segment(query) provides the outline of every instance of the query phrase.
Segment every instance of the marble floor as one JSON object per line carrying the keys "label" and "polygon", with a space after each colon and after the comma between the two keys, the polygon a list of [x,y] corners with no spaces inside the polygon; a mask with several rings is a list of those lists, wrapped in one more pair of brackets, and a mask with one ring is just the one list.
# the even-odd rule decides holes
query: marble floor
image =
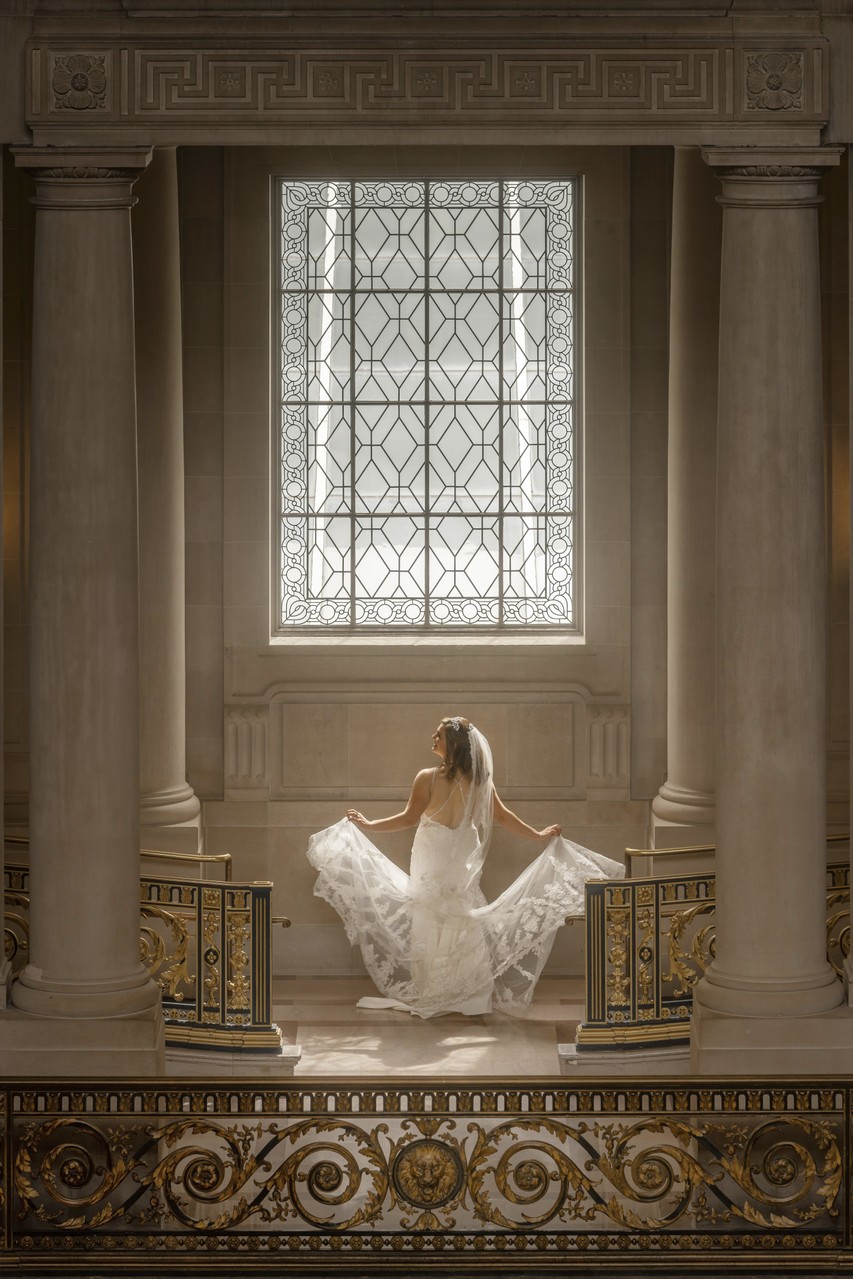
{"label": "marble floor", "polygon": [[497,1013],[473,1017],[453,1013],[426,1021],[402,1012],[357,1009],[356,1002],[362,996],[376,993],[368,979],[278,978],[273,981],[273,1014],[287,1042],[299,1044],[303,1053],[295,1071],[296,1077],[341,1076],[555,1076],[560,1073],[557,1043],[571,1043],[583,1011],[583,978],[544,978],[539,982],[531,1007],[520,1017]]}

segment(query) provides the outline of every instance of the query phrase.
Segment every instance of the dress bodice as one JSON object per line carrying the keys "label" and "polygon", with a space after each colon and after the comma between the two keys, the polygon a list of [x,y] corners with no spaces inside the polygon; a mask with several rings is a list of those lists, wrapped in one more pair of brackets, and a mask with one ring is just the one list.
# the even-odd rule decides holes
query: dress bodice
{"label": "dress bodice", "polygon": [[479,904],[483,900],[478,888],[479,874],[473,867],[478,846],[477,832],[470,823],[452,828],[423,816],[416,831],[412,851],[410,873],[413,894],[421,901],[448,909]]}

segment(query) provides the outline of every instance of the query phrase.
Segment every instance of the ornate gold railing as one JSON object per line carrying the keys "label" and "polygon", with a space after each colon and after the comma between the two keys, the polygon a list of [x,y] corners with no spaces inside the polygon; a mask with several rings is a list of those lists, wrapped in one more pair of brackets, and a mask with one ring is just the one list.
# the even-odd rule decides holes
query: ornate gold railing
{"label": "ornate gold railing", "polygon": [[0,1273],[29,1275],[98,1273],[233,1274],[384,1273],[568,1273],[570,1268],[644,1275],[662,1265],[673,1275],[699,1263],[705,1273],[851,1273],[851,1162],[847,1156],[853,1088],[850,1079],[627,1081],[572,1085],[546,1078],[529,1081],[326,1082],[271,1088],[268,1083],[145,1081],[4,1082],[0,1087],[4,1239],[0,1247]]}
{"label": "ornate gold railing", "polygon": [[[140,883],[140,943],[143,962],[161,986],[167,1045],[277,1053],[281,1047],[280,1034],[271,1019],[271,883],[259,882],[244,884],[142,876]],[[28,961],[29,870],[26,866],[5,865],[6,951],[15,973]],[[281,917],[274,922],[290,923]]]}
{"label": "ornate gold railing", "polygon": [[[602,881],[586,884],[586,1011],[577,1033],[578,1050],[670,1045],[688,1043],[693,988],[714,956],[715,937],[715,878],[713,872],[696,872],[670,877]],[[840,976],[844,959],[850,949],[850,918],[849,861],[831,863],[827,868],[827,954]]]}

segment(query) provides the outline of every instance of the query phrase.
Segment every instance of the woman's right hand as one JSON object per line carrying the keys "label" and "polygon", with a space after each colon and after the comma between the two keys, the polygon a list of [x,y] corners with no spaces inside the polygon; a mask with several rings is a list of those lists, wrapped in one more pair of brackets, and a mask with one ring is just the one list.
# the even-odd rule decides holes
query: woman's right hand
{"label": "woman's right hand", "polygon": [[554,824],[537,832],[539,839],[551,839],[561,835],[561,826],[558,824]]}

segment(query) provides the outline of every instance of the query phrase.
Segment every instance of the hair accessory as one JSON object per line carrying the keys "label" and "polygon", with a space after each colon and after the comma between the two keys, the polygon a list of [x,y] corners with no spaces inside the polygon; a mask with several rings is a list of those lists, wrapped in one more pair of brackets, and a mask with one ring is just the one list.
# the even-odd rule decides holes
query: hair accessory
{"label": "hair accessory", "polygon": [[461,717],[455,716],[449,718],[448,722],[456,732],[459,732],[462,727],[462,722]]}

